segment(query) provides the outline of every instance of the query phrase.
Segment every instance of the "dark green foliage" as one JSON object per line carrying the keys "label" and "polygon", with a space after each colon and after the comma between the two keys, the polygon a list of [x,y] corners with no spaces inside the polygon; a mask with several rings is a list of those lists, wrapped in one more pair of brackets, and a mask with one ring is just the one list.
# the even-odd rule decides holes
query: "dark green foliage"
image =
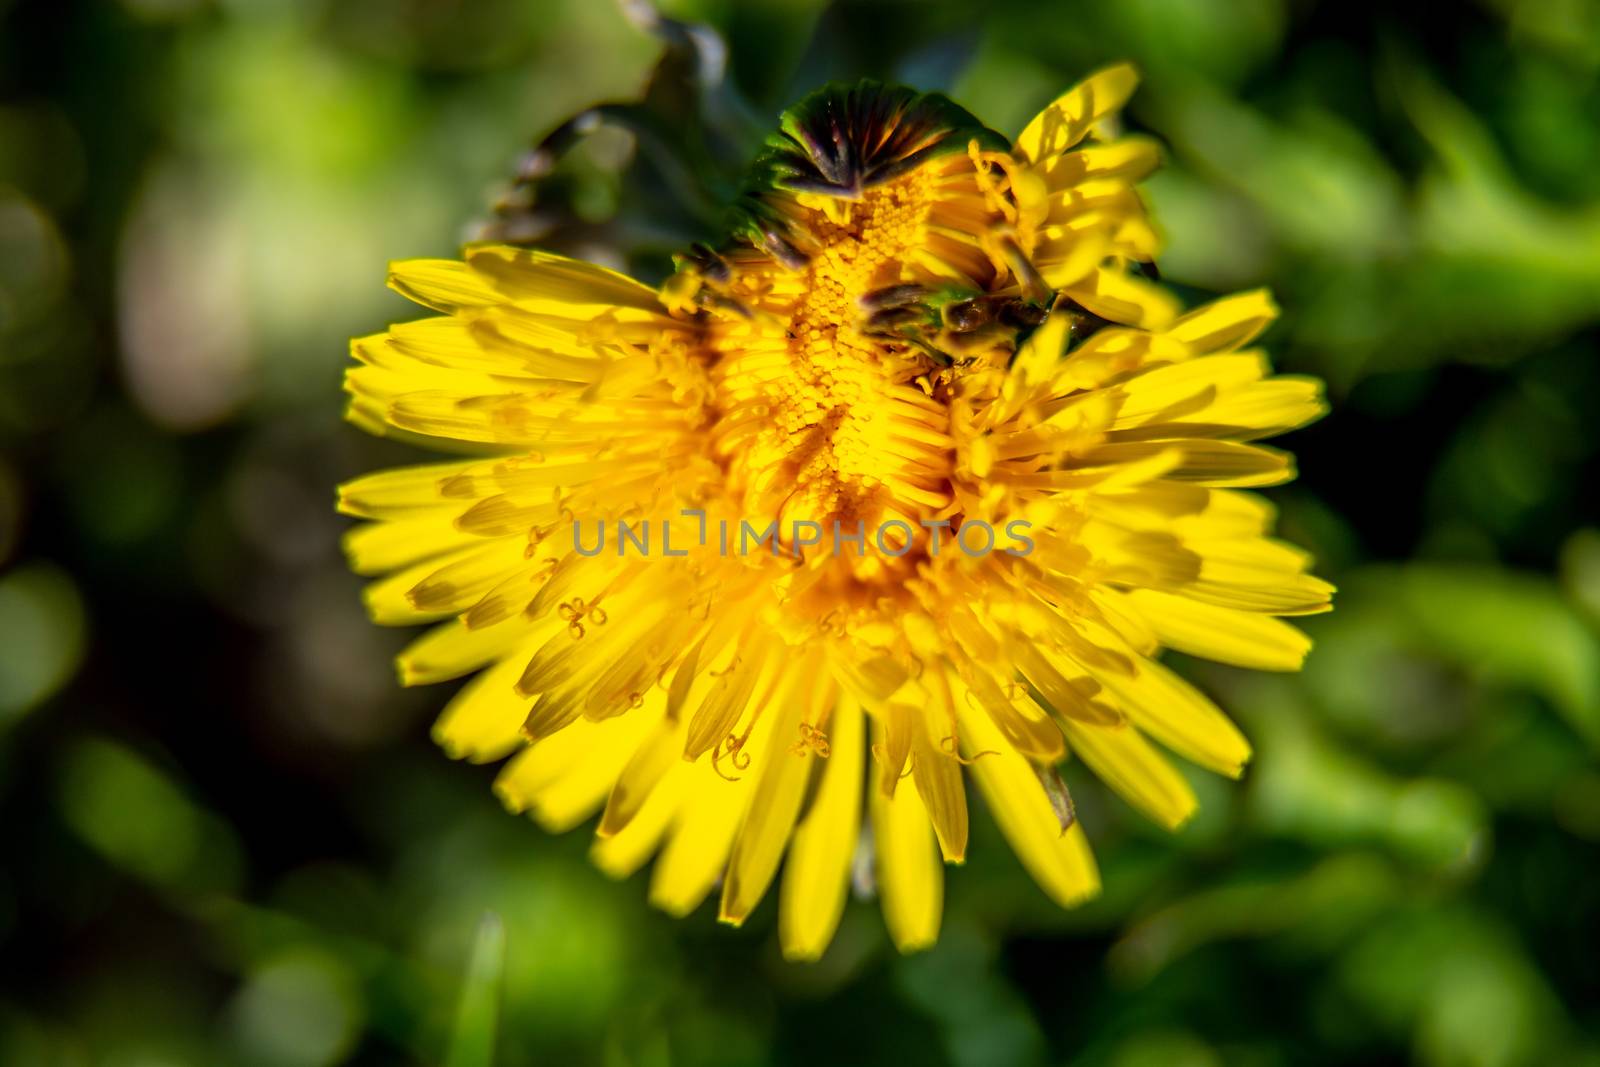
{"label": "dark green foliage", "polygon": [[[0,3],[0,965],[0,1065],[241,1067],[482,1063],[493,1019],[495,1064],[1063,1064],[1102,1067],[1424,1064],[1428,1067],[1594,1067],[1600,1059],[1600,337],[1600,8],[1593,0],[1460,6],[1227,0],[959,4],[919,0],[673,0],[652,33],[593,0]],[[1340,588],[1336,613],[1307,621],[1317,645],[1302,675],[1271,677],[1178,661],[1241,722],[1258,752],[1241,783],[1192,773],[1204,807],[1181,835],[1154,830],[1070,762],[1061,769],[1103,870],[1103,898],[1062,913],[1033,886],[976,801],[969,862],[949,872],[944,937],[931,954],[898,959],[872,902],[852,903],[831,952],[814,968],[778,962],[772,899],[739,931],[650,912],[643,879],[613,884],[587,864],[584,833],[553,837],[499,809],[488,768],[448,762],[426,734],[449,689],[398,690],[389,659],[406,635],[372,628],[339,553],[329,486],[355,474],[424,457],[340,423],[346,340],[417,312],[382,288],[386,258],[451,254],[467,222],[661,279],[684,248],[713,281],[742,177],[785,106],[821,84],[865,79],[941,91],[1007,134],[1088,70],[1125,58],[1146,73],[1127,118],[1167,149],[1148,194],[1168,239],[1161,270],[1191,298],[1266,284],[1286,313],[1264,342],[1280,368],[1329,380],[1333,414],[1290,438],[1302,478],[1273,494],[1284,530]],[[770,144],[764,191],[784,176],[863,178],[884,156],[818,166],[807,133]],[[928,331],[977,322],[962,293],[885,293]],[[922,98],[925,126],[987,136],[963,110]],[[530,144],[537,151],[496,212],[484,201]]]}

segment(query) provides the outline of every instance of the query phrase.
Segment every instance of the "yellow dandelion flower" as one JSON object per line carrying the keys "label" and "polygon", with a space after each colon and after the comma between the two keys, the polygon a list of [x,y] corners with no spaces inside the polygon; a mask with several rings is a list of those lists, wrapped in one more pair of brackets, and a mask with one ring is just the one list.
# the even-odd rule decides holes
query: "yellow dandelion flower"
{"label": "yellow dandelion flower", "polygon": [[1141,269],[1157,248],[1134,184],[1158,162],[1153,144],[1109,129],[1136,76],[1116,66],[1062,96],[1010,143],[946,99],[871,84],[821,90],[790,111],[754,166],[727,243],[693,250],[659,291],[600,267],[536,251],[476,245],[461,260],[396,263],[393,287],[440,314],[354,342],[351,418],[363,427],[470,443],[472,458],[366,476],[341,488],[340,508],[367,520],[347,540],[376,621],[437,624],[399,656],[406,685],[477,674],[445,708],[435,735],[454,756],[508,761],[495,786],[507,805],[560,832],[599,814],[594,860],[619,877],[654,859],[650,899],[675,915],[691,911],[720,884],[721,919],[741,923],[782,871],[780,938],[789,957],[818,957],[838,924],[859,847],[866,847],[891,936],[903,951],[933,943],[940,927],[943,863],[961,863],[968,847],[967,779],[974,781],[1018,855],[1051,898],[1070,906],[1098,891],[1096,867],[1057,767],[1071,755],[1162,826],[1181,826],[1196,800],[1161,748],[1228,776],[1240,774],[1250,746],[1211,701],[1156,660],[1161,647],[1271,671],[1298,668],[1309,642],[1280,618],[1326,610],[1331,592],[1300,551],[1268,538],[1271,508],[1242,489],[1289,481],[1291,457],[1256,443],[1324,412],[1317,382],[1273,376],[1252,341],[1275,315],[1266,293],[1238,295],[1186,313]]}

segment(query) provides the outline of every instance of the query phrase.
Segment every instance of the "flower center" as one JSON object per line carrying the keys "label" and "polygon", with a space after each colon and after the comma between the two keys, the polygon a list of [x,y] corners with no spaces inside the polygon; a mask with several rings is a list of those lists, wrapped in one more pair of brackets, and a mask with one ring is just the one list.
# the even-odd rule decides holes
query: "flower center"
{"label": "flower center", "polygon": [[938,364],[914,344],[874,330],[862,298],[908,281],[908,268],[926,247],[930,207],[939,196],[932,168],[920,168],[851,199],[801,195],[795,203],[797,227],[810,237],[809,257],[799,271],[766,258],[742,265],[727,291],[750,315],[728,315],[713,333],[717,451],[728,467],[729,489],[752,521],[778,520],[781,539],[789,539],[796,523],[815,522],[831,533],[836,521],[847,534],[864,524],[870,540],[880,525],[896,519],[914,526],[951,504],[948,414],[925,377]]}

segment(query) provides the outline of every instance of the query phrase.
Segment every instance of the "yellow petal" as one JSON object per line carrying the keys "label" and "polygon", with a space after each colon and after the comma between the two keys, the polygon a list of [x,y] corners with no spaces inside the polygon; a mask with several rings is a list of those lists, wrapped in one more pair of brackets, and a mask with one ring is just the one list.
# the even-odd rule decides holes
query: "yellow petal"
{"label": "yellow petal", "polygon": [[670,840],[658,858],[653,871],[649,897],[651,904],[675,916],[683,916],[697,908],[721,875],[751,792],[748,783],[726,781],[714,772],[707,757],[692,766],[684,800],[672,827]]}
{"label": "yellow petal", "polygon": [[[968,814],[960,764],[953,753],[944,751],[930,735],[938,729],[925,709],[921,716],[931,720],[914,731],[912,779],[932,822],[944,862],[957,864],[964,863],[968,834]],[[947,723],[945,715],[940,712],[936,717],[940,723]]]}
{"label": "yellow petal", "polygon": [[1277,510],[1275,504],[1258,494],[1223,489],[1206,492],[1206,504],[1200,516],[1208,529],[1215,531],[1216,535],[1232,537],[1263,534],[1277,518]]}
{"label": "yellow petal", "polygon": [[446,706],[433,726],[432,737],[452,758],[465,758],[476,763],[498,760],[511,753],[522,740],[520,728],[526,713],[526,700],[517,696],[513,686],[523,667],[513,656],[482,672],[464,687]]}
{"label": "yellow petal", "polygon": [[458,620],[451,620],[433,627],[406,647],[395,660],[402,685],[411,686],[435,683],[459,677],[521,649],[524,656],[531,655],[552,628],[549,622],[531,624],[526,621],[511,621],[491,628],[475,630],[467,628]]}
{"label": "yellow petal", "polygon": [[1195,393],[1193,409],[1171,413],[1159,413],[1141,425],[1119,427],[1113,434],[1116,440],[1142,440],[1193,437],[1222,438],[1244,442],[1275,435],[1300,427],[1322,416],[1327,410],[1320,381],[1278,376],[1218,394],[1214,388]]}
{"label": "yellow petal", "polygon": [[1190,439],[1186,440],[1124,441],[1103,445],[1084,455],[1084,462],[1095,466],[1130,465],[1155,459],[1175,450],[1182,456],[1179,463],[1164,474],[1167,478],[1215,487],[1263,487],[1283,484],[1295,478],[1294,458],[1290,453],[1266,446],[1222,440]]}
{"label": "yellow petal", "polygon": [[573,728],[540,740],[525,747],[505,765],[495,780],[494,791],[508,810],[514,814],[526,813],[536,797],[560,778],[572,764],[586,757],[600,740],[590,723],[579,723]]}
{"label": "yellow petal", "polygon": [[492,244],[470,246],[466,252],[467,261],[478,276],[487,279],[503,298],[519,303],[552,302],[566,304],[619,306],[651,311],[662,311],[656,291],[621,273],[590,263],[540,250]]}
{"label": "yellow petal", "polygon": [[858,661],[840,656],[830,657],[829,664],[837,681],[866,707],[874,709],[879,707],[900,689],[907,677],[906,669],[888,656],[873,657]]}
{"label": "yellow petal", "polygon": [[439,311],[452,312],[458,309],[488,306],[499,303],[504,299],[488,280],[461,261],[436,259],[412,259],[392,262],[389,268],[389,286],[415,302]]}
{"label": "yellow petal", "polygon": [[781,889],[779,934],[784,954],[789,959],[812,960],[820,958],[837,928],[847,897],[850,871],[859,836],[865,755],[865,715],[852,701],[841,698],[829,721],[829,754],[820,772],[820,783],[810,807],[795,830],[785,867]]}
{"label": "yellow petal", "polygon": [[1312,643],[1301,631],[1271,616],[1207,604],[1178,595],[1151,590],[1131,590],[1127,596],[1166,646],[1186,653],[1248,668],[1279,671],[1299,670]]}
{"label": "yellow petal", "polygon": [[482,461],[473,460],[405,467],[382,471],[355,479],[340,486],[338,490],[338,509],[343,513],[365,518],[386,519],[415,517],[417,509],[434,510],[446,499],[442,488],[449,480],[483,467]]}
{"label": "yellow petal", "polygon": [[875,718],[873,751],[877,761],[877,790],[887,795],[896,791],[912,749],[916,717],[921,713],[918,709],[904,703],[892,703],[883,706]]}
{"label": "yellow petal", "polygon": [[1164,335],[1117,327],[1104,327],[1078,345],[1060,366],[1051,385],[1052,391],[1059,396],[1075,390],[1096,388],[1111,379],[1150,364],[1188,360],[1191,355],[1186,347]]}
{"label": "yellow petal", "polygon": [[[719,910],[720,921],[739,926],[764,895],[775,873],[796,821],[816,757],[803,745],[797,751],[784,742],[790,737],[798,741],[803,702],[791,694],[777,720],[774,736],[776,743],[769,746],[746,813],[731,852]],[[767,714],[777,714],[780,709],[772,709]]]}
{"label": "yellow petal", "polygon": [[504,414],[504,405],[514,405],[520,398],[515,394],[481,395],[441,389],[412,389],[392,399],[385,410],[385,420],[401,429],[429,436],[470,442],[511,444],[532,446],[539,438],[538,431],[520,431],[515,422]]}
{"label": "yellow petal", "polygon": [[1111,727],[1093,726],[1063,718],[1062,726],[1071,748],[1096,775],[1132,805],[1169,830],[1180,828],[1194,813],[1197,802],[1187,781],[1133,726]]}
{"label": "yellow petal", "polygon": [[1251,756],[1251,747],[1236,726],[1203,694],[1160,663],[1146,659],[1133,677],[1106,675],[1098,676],[1109,692],[1118,700],[1133,724],[1171,750],[1205,768],[1237,778]]}
{"label": "yellow petal", "polygon": [[1080,824],[1074,822],[1065,832],[1031,764],[1013,749],[979,710],[962,708],[959,716],[969,754],[976,757],[969,768],[999,827],[1037,883],[1057,903],[1064,907],[1074,907],[1099,892],[1100,881],[1097,868]]}
{"label": "yellow petal", "polygon": [[615,306],[655,312],[661,309],[654,290],[607,268],[542,251],[487,244],[467,248],[467,261],[420,259],[398,261],[390,264],[390,286],[420,304],[445,312],[491,307],[508,303],[534,307],[550,305],[602,308]]}
{"label": "yellow petal", "polygon": [[1065,756],[1065,743],[1058,727],[1027,700],[1008,698],[994,680],[980,671],[974,671],[970,685],[955,675],[951,674],[951,686],[958,711],[965,706],[980,707],[1009,743],[1025,756],[1053,765]]}
{"label": "yellow petal", "polygon": [[1057,99],[1030,122],[1015,141],[1014,154],[1027,161],[1041,161],[1062,153],[1083,139],[1097,122],[1119,109],[1138,85],[1138,74],[1131,65],[1119,64],[1098,72]]}
{"label": "yellow petal", "polygon": [[599,869],[614,878],[624,878],[636,872],[656,851],[677,816],[694,767],[677,759],[671,769],[650,793],[649,801],[635,817],[620,831],[609,836],[597,836],[591,848],[590,857]]}
{"label": "yellow petal", "polygon": [[1011,381],[1006,384],[1008,389],[1025,390],[1049,378],[1065,352],[1074,317],[1063,310],[1051,314],[1029,337],[1018,350],[1011,364],[1010,373]]}
{"label": "yellow petal", "polygon": [[1277,316],[1278,310],[1269,292],[1263,289],[1230,296],[1200,307],[1184,315],[1169,327],[1168,334],[1187,344],[1200,354],[1233,351],[1247,344],[1262,332]]}
{"label": "yellow petal", "polygon": [[525,538],[533,526],[552,524],[559,514],[560,504],[551,498],[549,490],[535,489],[521,495],[499,494],[481,499],[454,519],[454,525],[461,531],[482,537],[501,536],[521,536]]}
{"label": "yellow petal", "polygon": [[366,585],[361,594],[370,619],[381,625],[409,625],[440,620],[456,613],[446,606],[425,610],[417,607],[410,598],[411,590],[442,567],[466,558],[482,549],[480,545],[470,545],[465,549],[417,564]]}
{"label": "yellow petal", "polygon": [[407,591],[406,597],[418,611],[460,613],[470,608],[492,589],[521,572],[531,576],[537,568],[526,559],[527,538],[507,537],[490,539],[478,538],[471,549],[438,561],[434,569]]}
{"label": "yellow petal", "polygon": [[1101,267],[1083,281],[1066,287],[1066,293],[1090,311],[1113,322],[1154,330],[1162,329],[1170,323],[1178,311],[1178,300],[1167,290],[1154,283],[1112,267]]}
{"label": "yellow petal", "polygon": [[1278,615],[1313,614],[1329,610],[1334,586],[1304,571],[1310,560],[1305,552],[1263,537],[1207,539],[1196,537],[1185,542],[1202,559],[1198,579],[1171,590],[1196,599],[1226,607]]}
{"label": "yellow petal", "polygon": [[493,392],[504,386],[505,380],[466,370],[460,366],[445,367],[419,362],[391,345],[359,341],[356,345],[360,361],[367,364],[346,370],[344,386],[352,396],[385,406],[405,394],[427,390],[437,390],[466,395]]}
{"label": "yellow petal", "polygon": [[1037,173],[1041,173],[1046,188],[1052,191],[1062,190],[1082,182],[1115,178],[1127,183],[1137,182],[1160,166],[1161,150],[1155,141],[1146,137],[1130,136],[1109,142],[1088,145],[1039,165]]}
{"label": "yellow petal", "polygon": [[1148,218],[1143,215],[1130,215],[1119,222],[1114,232],[1113,245],[1115,252],[1127,259],[1137,262],[1154,262],[1163,245],[1161,237]]}
{"label": "yellow petal", "polygon": [[[1092,683],[1085,684],[1082,678],[1073,676],[1072,665],[1062,656],[1042,646],[1020,643],[1014,647],[1015,661],[1026,681],[1043,705],[1056,714],[1056,721],[1073,720],[1112,728],[1123,722],[1120,710],[1092,698],[1097,687]],[[1105,665],[1109,673],[1116,673],[1116,661],[1106,660]],[[1125,662],[1121,664],[1121,671],[1128,671],[1132,665]],[[1078,667],[1077,674],[1081,676],[1082,670]]]}
{"label": "yellow petal", "polygon": [[1117,426],[1121,428],[1148,422],[1158,422],[1172,410],[1198,398],[1204,403],[1212,402],[1219,390],[1235,389],[1259,381],[1269,373],[1271,367],[1259,352],[1193,359],[1149,370],[1129,379],[1117,387],[1123,398],[1117,413]]}
{"label": "yellow petal", "polygon": [[1313,557],[1302,548],[1263,536],[1251,537],[1221,537],[1212,527],[1211,508],[1208,508],[1203,522],[1197,525],[1195,534],[1188,538],[1189,545],[1213,567],[1213,577],[1220,578],[1224,575],[1273,580],[1302,573],[1313,563]]}
{"label": "yellow petal", "polygon": [[[884,915],[892,940],[901,952],[907,953],[930,947],[938,939],[943,901],[943,875],[938,846],[924,805],[916,789],[896,789],[891,797],[878,788],[870,791],[875,850],[877,881]],[[876,745],[885,743],[880,731],[875,730]]]}
{"label": "yellow petal", "polygon": [[551,373],[550,355],[530,350],[519,351],[514,347],[489,343],[473,326],[474,319],[460,316],[444,316],[393,325],[381,339],[384,346],[414,362],[484,375],[527,377],[560,378],[560,373]]}
{"label": "yellow petal", "polygon": [[[644,738],[623,769],[609,798],[598,829],[599,836],[606,837],[622,832],[642,810],[647,808],[654,791],[671,771],[682,763],[683,721],[664,715]],[[659,687],[653,687],[652,694],[662,693]]]}
{"label": "yellow petal", "polygon": [[684,747],[684,759],[695,760],[719,746],[728,738],[749,707],[757,684],[771,674],[766,647],[752,641],[725,676],[719,678],[690,719]]}
{"label": "yellow petal", "polygon": [[1220,398],[1195,416],[1211,426],[1222,428],[1216,431],[1236,440],[1249,440],[1259,436],[1271,436],[1303,426],[1327,413],[1327,405],[1320,380],[1284,376],[1251,385]]}
{"label": "yellow petal", "polygon": [[[1048,251],[1043,251],[1037,256],[1035,264],[1041,276],[1052,289],[1062,289],[1086,284],[1085,279],[1099,267],[1109,253],[1109,243],[1102,233],[1092,231],[1072,241],[1052,243]],[[1058,316],[1066,320],[1069,329],[1072,319],[1067,314]],[[1058,359],[1062,346],[1056,346],[1055,352]]]}
{"label": "yellow petal", "polygon": [[530,746],[504,769],[495,786],[507,806],[515,811],[525,810],[545,829],[555,834],[573,828],[599,809],[612,788],[623,765],[644,733],[655,722],[646,709],[597,722],[581,719]]}
{"label": "yellow petal", "polygon": [[1237,568],[1222,568],[1204,564],[1201,580],[1183,585],[1180,591],[1191,598],[1225,607],[1284,616],[1317,614],[1331,610],[1330,599],[1335,587],[1325,581],[1310,574],[1280,575],[1270,582],[1263,582],[1259,575],[1240,575]]}
{"label": "yellow petal", "polygon": [[360,575],[376,575],[430,560],[451,551],[482,542],[477,536],[454,527],[450,508],[423,512],[419,517],[396,521],[363,523],[347,531],[343,539],[343,546],[352,570]]}

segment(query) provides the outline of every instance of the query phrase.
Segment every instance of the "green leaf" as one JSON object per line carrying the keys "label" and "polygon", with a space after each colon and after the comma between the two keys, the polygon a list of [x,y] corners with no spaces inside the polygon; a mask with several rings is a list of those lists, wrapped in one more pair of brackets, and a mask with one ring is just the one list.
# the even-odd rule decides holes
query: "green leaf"
{"label": "green leaf", "polygon": [[492,1067],[502,989],[506,940],[503,922],[496,913],[487,911],[479,923],[458,1009],[455,1026],[444,1067]]}
{"label": "green leaf", "polygon": [[1600,747],[1600,641],[1550,577],[1479,567],[1415,563],[1390,575],[1392,594],[1436,652],[1483,679],[1522,686],[1541,694],[1591,746]]}

